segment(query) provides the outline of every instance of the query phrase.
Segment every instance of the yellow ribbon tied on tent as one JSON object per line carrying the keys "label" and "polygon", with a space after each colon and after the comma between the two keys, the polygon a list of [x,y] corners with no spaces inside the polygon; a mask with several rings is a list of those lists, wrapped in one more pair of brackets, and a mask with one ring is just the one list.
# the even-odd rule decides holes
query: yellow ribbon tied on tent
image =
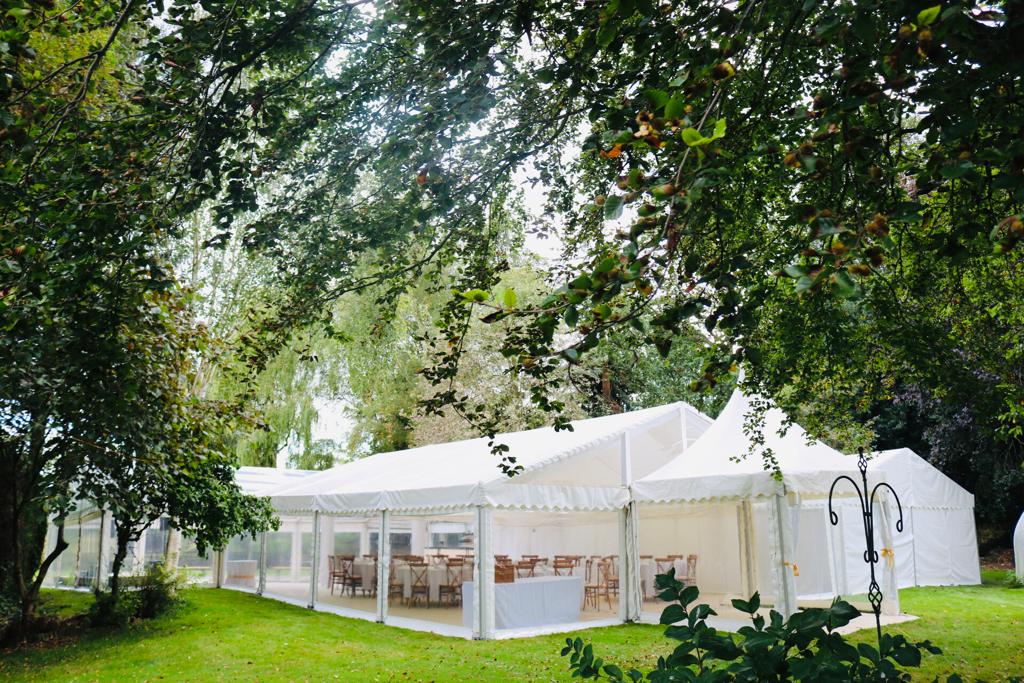
{"label": "yellow ribbon tied on tent", "polygon": [[784,565],[792,568],[794,577],[799,577],[799,569],[797,564],[786,561]]}
{"label": "yellow ribbon tied on tent", "polygon": [[881,551],[881,555],[886,559],[887,565],[891,568],[894,564],[894,550],[890,548],[883,548]]}

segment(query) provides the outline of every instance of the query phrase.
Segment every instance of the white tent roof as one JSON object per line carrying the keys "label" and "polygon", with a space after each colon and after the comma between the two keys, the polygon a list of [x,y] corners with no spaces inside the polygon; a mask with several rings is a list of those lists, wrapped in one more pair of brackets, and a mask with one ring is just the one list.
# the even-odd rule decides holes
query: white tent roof
{"label": "white tent roof", "polygon": [[908,448],[876,452],[869,466],[869,473],[873,471],[896,490],[902,505],[906,507],[945,509],[961,509],[974,507],[974,496],[935,467]]}
{"label": "white tent roof", "polygon": [[635,500],[639,502],[678,502],[765,496],[783,492],[771,471],[766,471],[762,454],[769,447],[781,471],[785,491],[809,495],[827,495],[833,479],[841,474],[856,475],[856,457],[844,455],[819,441],[810,440],[805,430],[792,423],[782,437],[778,434],[787,421],[780,409],[772,407],[767,411],[763,428],[764,444],[756,446],[744,428],[745,416],[752,411],[750,399],[737,389],[719,416],[697,441],[660,469],[634,482],[632,486]]}
{"label": "white tent roof", "polygon": [[667,462],[673,453],[705,430],[712,421],[685,403],[675,403],[653,408],[573,422],[573,431],[557,432],[551,427],[498,435],[496,441],[510,447],[509,453],[525,471],[512,479],[502,474],[485,438],[438,444],[375,455],[338,466],[274,490],[270,495],[278,511],[313,511],[359,514],[385,509],[397,511],[444,511],[483,505],[494,507],[557,510],[621,509],[629,500],[620,470],[620,438],[628,433],[633,444],[634,473],[639,476]]}
{"label": "white tent roof", "polygon": [[236,482],[244,493],[252,495],[267,495],[270,491],[295,482],[305,477],[316,473],[316,470],[303,470],[265,467],[243,466],[236,471],[235,478]]}

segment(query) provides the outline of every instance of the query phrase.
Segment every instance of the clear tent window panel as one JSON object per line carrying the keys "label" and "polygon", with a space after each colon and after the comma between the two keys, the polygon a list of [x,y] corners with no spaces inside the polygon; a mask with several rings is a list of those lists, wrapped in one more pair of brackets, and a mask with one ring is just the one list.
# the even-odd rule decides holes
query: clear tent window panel
{"label": "clear tent window panel", "polygon": [[[313,563],[313,513],[281,515],[279,530],[266,533],[266,577],[265,594],[308,605]],[[257,540],[254,544],[257,561],[259,557],[259,544]]]}
{"label": "clear tent window panel", "polygon": [[473,615],[465,611],[467,586],[472,586],[477,548],[476,516],[474,511],[468,510],[463,512],[449,513],[392,515],[389,522],[391,543],[386,574],[387,582],[381,589],[387,591],[387,623],[402,625],[416,625],[440,633],[467,637],[473,633]]}
{"label": "clear tent window panel", "polygon": [[378,563],[376,549],[371,547],[370,534],[379,535],[380,516],[345,516],[320,514],[320,553],[318,561],[316,607],[320,609],[375,618],[377,613],[377,589]]}
{"label": "clear tent window panel", "polygon": [[700,602],[710,604],[723,619],[742,619],[743,615],[732,608],[732,598],[746,599],[756,589],[764,600],[771,601],[774,594],[773,574],[769,571],[769,543],[765,534],[763,543],[751,541],[768,532],[755,523],[761,513],[756,505],[748,512],[741,500],[715,503],[653,504],[638,506],[638,530],[639,570],[645,620],[657,620],[667,604],[657,598],[656,576],[673,571],[676,578],[700,588]]}
{"label": "clear tent window panel", "polygon": [[543,631],[586,623],[612,623],[620,619],[620,602],[626,589],[623,579],[624,557],[622,515],[621,511],[585,512],[497,510],[493,512],[491,548],[495,559],[496,575],[493,591],[487,598],[493,605],[495,633],[499,636]]}
{"label": "clear tent window panel", "polygon": [[259,562],[259,541],[247,535],[232,538],[222,552],[222,586],[230,588],[238,588],[250,590],[255,590],[258,582]]}

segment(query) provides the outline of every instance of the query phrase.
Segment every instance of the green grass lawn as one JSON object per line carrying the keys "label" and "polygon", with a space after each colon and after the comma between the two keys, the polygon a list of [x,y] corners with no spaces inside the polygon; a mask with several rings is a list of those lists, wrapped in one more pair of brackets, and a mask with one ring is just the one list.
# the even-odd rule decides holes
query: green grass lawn
{"label": "green grass lawn", "polygon": [[[564,639],[558,636],[493,642],[472,642],[419,633],[311,611],[250,595],[224,590],[189,590],[186,603],[172,614],[119,631],[97,630],[0,654],[0,679],[15,681],[204,681],[237,680],[253,681],[334,680],[383,681],[568,681],[564,661],[558,653]],[[927,656],[920,678],[924,680],[955,670],[969,680],[980,678],[993,681],[1024,675],[1024,590],[1001,586],[1002,576],[987,573],[985,586],[911,589],[901,592],[904,610],[923,618],[891,629],[914,639],[928,638],[945,650],[942,656]],[[581,632],[608,661],[646,666],[669,648],[660,627],[631,625]],[[65,615],[86,609],[92,597],[83,593],[48,592],[44,609]],[[871,642],[873,632],[861,632],[855,639]]]}

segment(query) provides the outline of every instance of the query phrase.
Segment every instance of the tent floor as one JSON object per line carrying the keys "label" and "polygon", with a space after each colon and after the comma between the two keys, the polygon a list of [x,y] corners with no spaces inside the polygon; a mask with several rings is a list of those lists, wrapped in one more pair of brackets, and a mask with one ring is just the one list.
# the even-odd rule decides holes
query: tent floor
{"label": "tent floor", "polygon": [[[462,606],[439,606],[432,604],[429,608],[421,603],[415,606],[409,606],[392,599],[389,603],[388,616],[400,618],[432,622],[454,626],[462,627]],[[338,589],[333,595],[322,586],[318,592],[318,606],[334,607],[344,610],[371,614],[376,614],[376,597],[357,593],[354,597],[348,594],[342,595]],[[281,597],[290,602],[308,601],[309,589],[307,584],[295,582],[278,582],[268,581],[265,590],[266,597]],[[614,620],[618,618],[618,600],[613,598],[610,609],[607,601],[603,600],[599,603],[599,610],[589,607],[580,612],[579,622]]]}

